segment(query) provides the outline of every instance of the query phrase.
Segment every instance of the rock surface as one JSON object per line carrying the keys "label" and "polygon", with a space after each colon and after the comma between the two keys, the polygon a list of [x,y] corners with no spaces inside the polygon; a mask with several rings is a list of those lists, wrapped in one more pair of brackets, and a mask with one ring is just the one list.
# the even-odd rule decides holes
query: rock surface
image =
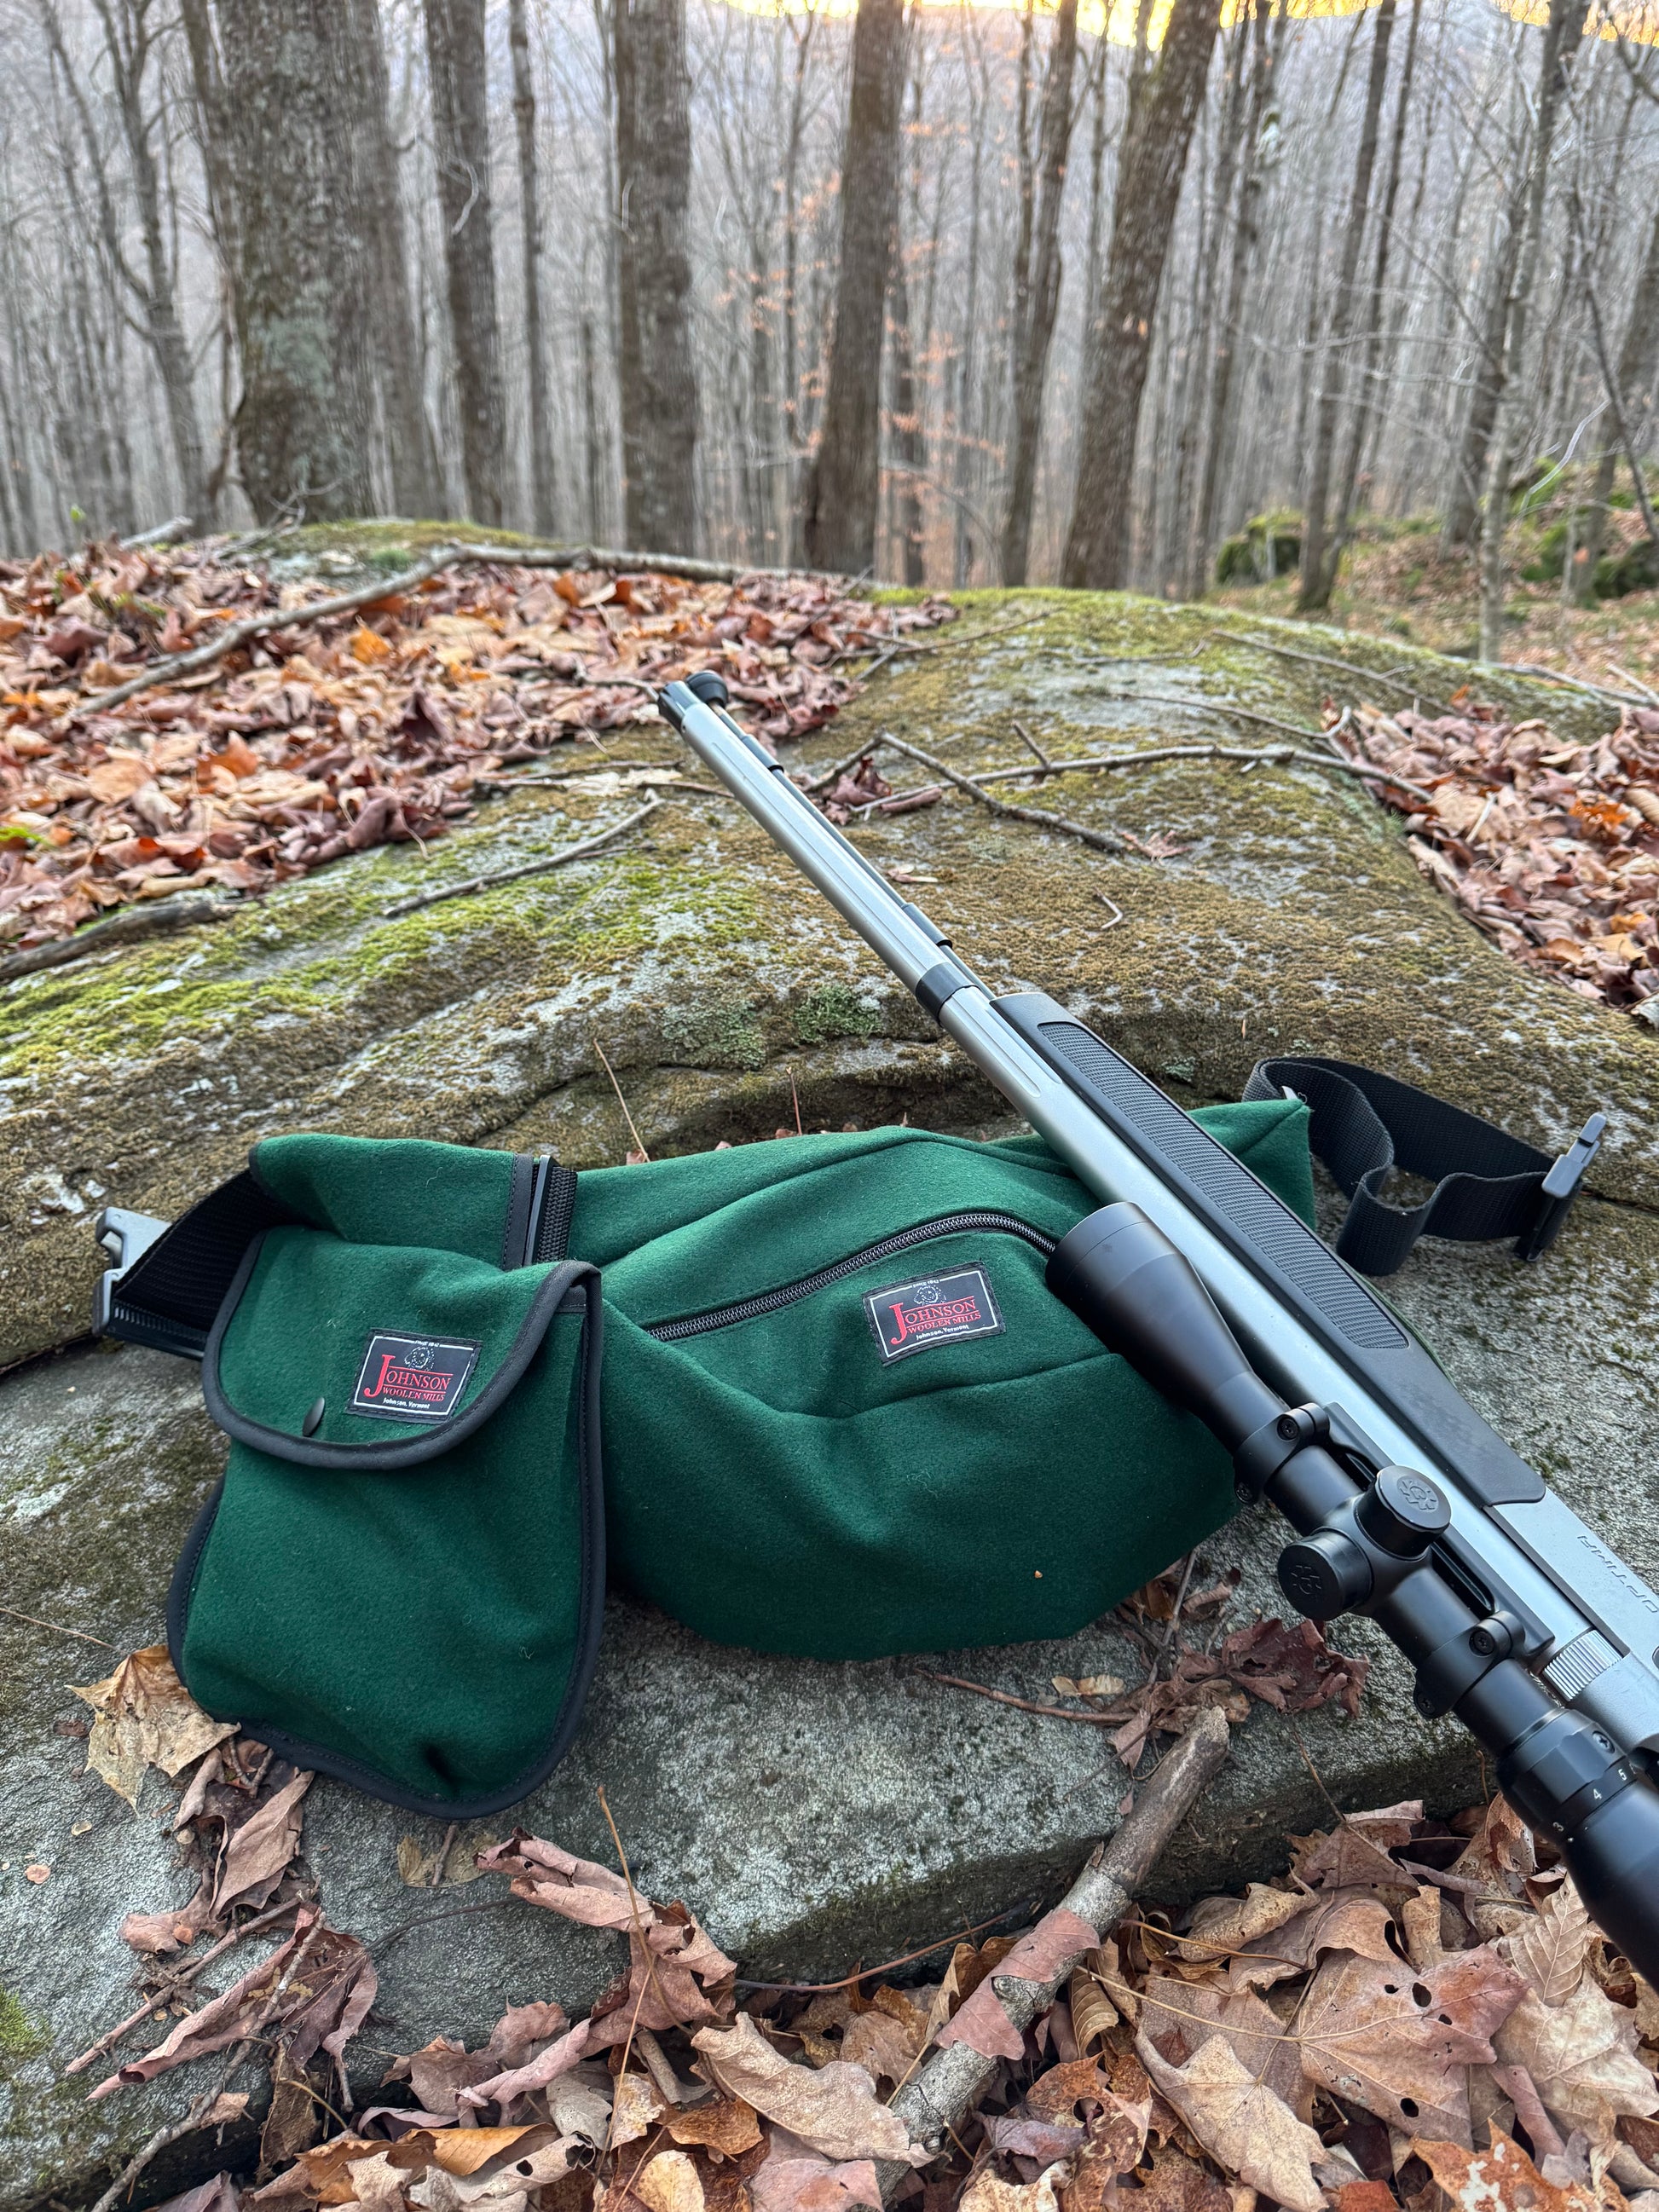
{"label": "rock surface", "polygon": [[[76,1344],[97,1258],[88,1217],[106,1201],[170,1212],[233,1169],[258,1134],[303,1126],[554,1149],[575,1165],[620,1158],[628,1136],[593,1046],[602,1043],[653,1152],[758,1137],[792,1120],[792,1078],[807,1127],[899,1117],[967,1129],[991,1125],[998,1104],[726,801],[691,795],[653,818],[649,839],[528,884],[382,921],[398,897],[556,848],[635,803],[619,793],[522,792],[430,855],[382,852],[289,887],[232,924],[35,976],[8,993],[4,1066],[10,1157],[0,1362],[45,1352],[0,1382],[0,1500],[8,1607],[128,1648],[157,1638],[170,1563],[222,1455],[188,1369],[146,1351]],[[951,801],[859,833],[996,983],[1036,983],[1067,999],[1188,1104],[1236,1094],[1259,1052],[1313,1049],[1395,1067],[1553,1145],[1595,1104],[1613,1117],[1597,1186],[1548,1261],[1522,1271],[1504,1254],[1425,1246],[1389,1288],[1468,1395],[1643,1574],[1659,1574],[1650,1347],[1659,1314],[1659,1040],[1501,959],[1416,875],[1385,816],[1334,775],[1188,764],[1049,787],[1035,803],[1189,846],[1171,862],[1116,861]],[[643,1888],[690,1901],[752,1978],[814,1978],[947,1936],[1049,1890],[1115,1818],[1126,1779],[1098,1733],[945,1689],[910,1662],[831,1668],[718,1650],[617,1599],[580,1741],[562,1771],[514,1818],[596,1858],[610,1852],[594,1786],[604,1783]],[[115,1934],[122,1912],[180,1900],[159,1783],[136,1820],[55,1725],[82,1711],[65,1686],[108,1672],[111,1652],[0,1614],[0,2209],[89,2202],[117,2162],[195,2091],[198,2069],[91,2107],[63,2063],[131,2007],[132,1959]],[[1118,600],[977,598],[946,647],[884,678],[810,749],[827,762],[885,728],[966,765],[1013,757],[1015,715],[1057,757],[1124,733],[1232,736],[1226,725],[1111,695],[1221,696],[1306,725],[1334,673],[1242,645],[1247,634],[1397,667],[1443,697],[1463,672],[1401,649]],[[505,1899],[496,1878],[429,1895],[400,1883],[398,1838],[437,1846],[441,1828],[322,1783],[309,1797],[304,1847],[332,1921],[371,1940],[382,1995],[356,2052],[359,2084],[438,2032],[479,2039],[507,2001],[591,1998],[615,1964],[610,1941]],[[1255,1713],[1228,1772],[1159,1875],[1170,1901],[1282,1864],[1285,1831],[1410,1792],[1449,1805],[1479,1787],[1476,1759],[1456,1729],[1411,1719],[1403,1668],[1358,1624],[1339,1640],[1377,1659],[1360,1721]],[[1139,1671],[1109,1623],[1061,1644],[954,1657],[945,1670],[1040,1699],[1052,1674]],[[1243,1601],[1273,1612],[1277,1529],[1250,1516],[1208,1548],[1244,1567]],[[213,2146],[192,2140],[153,2169],[151,2199],[212,2165]],[[643,726],[610,741],[617,757],[668,758],[666,741]]]}

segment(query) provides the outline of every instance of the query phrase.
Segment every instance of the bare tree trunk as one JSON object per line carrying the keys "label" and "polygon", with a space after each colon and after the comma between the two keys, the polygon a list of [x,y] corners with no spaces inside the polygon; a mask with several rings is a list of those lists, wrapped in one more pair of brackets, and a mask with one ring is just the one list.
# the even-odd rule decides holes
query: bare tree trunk
{"label": "bare tree trunk", "polygon": [[1406,125],[1415,70],[1423,0],[1412,0],[1411,19],[1391,140],[1366,311],[1364,343],[1343,461],[1338,477],[1324,586],[1327,605],[1353,527],[1361,461],[1380,397],[1377,387],[1383,339],[1385,293],[1394,237],[1394,219],[1401,174]]}
{"label": "bare tree trunk", "polygon": [[537,148],[537,110],[525,0],[510,0],[509,23],[520,186],[526,346],[531,452],[532,527],[539,533],[550,534],[555,530],[555,470],[544,339],[540,269],[541,248]]}
{"label": "bare tree trunk", "polygon": [[249,501],[261,520],[296,510],[314,520],[366,514],[374,507],[368,453],[372,412],[368,371],[374,337],[367,309],[371,293],[349,140],[349,100],[341,87],[354,58],[342,50],[339,9],[329,0],[218,0],[226,165],[236,209],[235,307],[242,365],[242,396],[235,421],[240,474]]}
{"label": "bare tree trunk", "polygon": [[1220,0],[1174,0],[1161,48],[1133,97],[1119,164],[1112,241],[1095,325],[1074,502],[1061,569],[1061,582],[1074,587],[1117,589],[1124,581],[1130,534],[1136,437],[1158,301],[1192,134],[1219,23]]}
{"label": "bare tree trunk", "polygon": [[377,358],[394,504],[403,514],[419,517],[436,515],[445,507],[441,476],[424,400],[422,349],[410,294],[408,255],[398,168],[389,116],[389,88],[379,0],[345,0],[360,110],[356,128],[359,161],[364,180],[363,220],[368,226]]}
{"label": "bare tree trunk", "polygon": [[1072,87],[1076,58],[1078,0],[1060,0],[1050,49],[1042,102],[1039,162],[1040,193],[1028,283],[1016,293],[1013,450],[1001,551],[1002,581],[1008,586],[1025,583],[1048,360],[1058,311],[1062,273],[1060,234],[1073,117]]}
{"label": "bare tree trunk", "polygon": [[[1659,374],[1659,212],[1656,212],[1620,345],[1617,378],[1622,405],[1635,422],[1652,403],[1654,381]],[[1613,489],[1619,452],[1618,438],[1610,436],[1602,443],[1582,544],[1568,572],[1571,595],[1580,605],[1594,602],[1595,571],[1606,546],[1608,504]]]}
{"label": "bare tree trunk", "polygon": [[691,553],[696,543],[695,476],[698,403],[689,312],[691,279],[687,237],[691,158],[684,0],[613,0],[612,22],[617,99],[617,168],[619,200],[620,380],[626,534],[629,543],[652,550]]}
{"label": "bare tree trunk", "polygon": [[1346,371],[1346,349],[1358,321],[1359,303],[1357,277],[1366,227],[1396,0],[1379,0],[1376,13],[1363,122],[1356,156],[1334,309],[1321,386],[1302,547],[1297,607],[1305,612],[1327,607],[1334,580],[1334,566],[1326,557],[1331,477]]}
{"label": "bare tree trunk", "polygon": [[974,43],[973,67],[969,72],[969,136],[973,150],[969,186],[968,260],[960,340],[957,346],[953,402],[956,447],[953,471],[954,511],[953,582],[960,588],[970,581],[975,561],[971,502],[975,446],[973,421],[977,356],[978,307],[982,251],[983,173],[986,134],[983,125],[988,99],[982,46],[970,11],[964,11],[965,32]]}
{"label": "bare tree trunk", "polygon": [[606,459],[604,430],[599,415],[592,318],[584,313],[580,325],[582,386],[587,536],[592,540],[602,540],[605,534],[605,506],[604,491]]}
{"label": "bare tree trunk", "polygon": [[914,364],[915,350],[909,293],[902,251],[894,256],[892,283],[892,317],[894,347],[891,434],[893,458],[902,478],[896,489],[899,531],[902,541],[902,580],[908,586],[919,587],[925,583],[925,551],[921,483],[925,458]]}
{"label": "bare tree trunk", "polygon": [[[1503,203],[1476,361],[1476,379],[1461,439],[1452,495],[1443,525],[1442,543],[1446,550],[1468,546],[1475,538],[1480,518],[1481,490],[1501,390],[1503,355],[1524,222],[1527,173],[1516,151],[1512,175]],[[1524,112],[1524,98],[1517,70],[1514,81],[1513,106]]]}
{"label": "bare tree trunk", "polygon": [[1529,311],[1539,259],[1549,171],[1556,131],[1573,62],[1583,37],[1589,0],[1550,0],[1535,104],[1524,229],[1509,301],[1498,372],[1498,399],[1487,462],[1480,547],[1480,657],[1493,663],[1502,659],[1504,576],[1504,550],[1508,516],[1509,485],[1522,420],[1514,391],[1524,366]]}
{"label": "bare tree trunk", "polygon": [[872,568],[878,486],[878,422],[884,311],[897,210],[903,18],[902,0],[859,0],[853,45],[852,83],[841,171],[842,240],[836,302],[822,434],[803,489],[803,537],[807,558],[817,567],[857,574]]}
{"label": "bare tree trunk", "polygon": [[440,203],[444,227],[448,298],[468,509],[473,520],[491,526],[504,521],[503,476],[505,408],[500,356],[492,234],[484,0],[423,0]]}
{"label": "bare tree trunk", "polygon": [[1252,14],[1252,64],[1243,136],[1244,146],[1238,210],[1233,231],[1225,301],[1216,332],[1208,407],[1208,425],[1196,501],[1193,557],[1188,579],[1188,597],[1200,598],[1208,580],[1209,562],[1215,541],[1223,448],[1230,426],[1232,389],[1246,287],[1259,235],[1261,201],[1265,182],[1260,143],[1275,56],[1267,35],[1268,0],[1255,0]]}

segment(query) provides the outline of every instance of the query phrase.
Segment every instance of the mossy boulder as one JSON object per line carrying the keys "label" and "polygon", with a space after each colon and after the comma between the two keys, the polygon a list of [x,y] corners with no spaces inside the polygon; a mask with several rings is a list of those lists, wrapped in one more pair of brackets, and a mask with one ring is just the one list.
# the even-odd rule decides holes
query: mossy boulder
{"label": "mossy boulder", "polygon": [[1279,510],[1254,516],[1238,532],[1223,541],[1217,556],[1216,580],[1220,585],[1255,585],[1294,572],[1300,562],[1304,522],[1300,514],[1288,510]]}
{"label": "mossy boulder", "polygon": [[1638,592],[1659,588],[1659,546],[1644,534],[1619,554],[1604,556],[1597,564],[1594,586],[1597,598],[1604,599],[1624,597]]}
{"label": "mossy boulder", "polygon": [[[620,1161],[631,1141],[599,1046],[653,1153],[771,1138],[778,1128],[899,1119],[971,1131],[1006,1127],[1000,1103],[730,803],[684,791],[617,849],[542,877],[388,918],[411,894],[551,852],[638,803],[626,790],[520,791],[422,857],[388,848],[284,887],[228,923],[34,975],[9,990],[0,1075],[10,1108],[0,1362],[27,1361],[0,1382],[0,1520],[10,1611],[0,1623],[0,2212],[89,2202],[132,2148],[202,2086],[200,2068],[91,2106],[62,2067],[135,2002],[120,1916],[183,1900],[157,1783],[137,1820],[85,1766],[70,1685],[108,1671],[110,1652],[158,1638],[170,1565],[223,1456],[190,1368],[153,1352],[83,1341],[100,1203],[171,1212],[234,1170],[256,1137],[302,1127],[554,1150],[575,1166]],[[961,797],[854,832],[996,985],[1045,987],[1084,1013],[1185,1104],[1237,1095],[1258,1055],[1309,1049],[1394,1067],[1558,1148],[1594,1106],[1612,1118],[1595,1186],[1548,1259],[1523,1270],[1504,1251],[1425,1245],[1389,1288],[1474,1401],[1649,1577],[1658,1569],[1650,1346],[1659,1319],[1659,1038],[1504,961],[1415,871],[1392,822],[1348,779],[1318,770],[1185,761],[1113,778],[1055,780],[1035,803],[1182,848],[1166,860],[1105,859],[1067,838],[991,817]],[[602,1780],[644,1888],[688,1900],[757,1978],[833,1977],[1048,1894],[1115,1815],[1126,1782],[1097,1733],[945,1689],[905,1661],[832,1668],[712,1648],[624,1597],[611,1604],[597,1684],[572,1759],[513,1819],[594,1857],[611,1852],[594,1788]],[[1313,729],[1322,695],[1444,697],[1467,672],[1409,647],[1109,597],[967,594],[961,623],[880,680],[806,750],[827,762],[890,730],[966,767],[1017,758],[1016,718],[1058,758],[1152,735],[1184,741],[1238,732],[1213,714],[1151,698],[1237,704]],[[493,1876],[466,1889],[467,1918],[401,1886],[399,1837],[435,1847],[442,1828],[321,1783],[308,1798],[304,1853],[331,1917],[375,1947],[382,1988],[358,2087],[439,2032],[478,2040],[506,2002],[589,1999],[614,1968],[614,1942],[510,1901]],[[1329,1819],[1302,1752],[1345,1807],[1425,1792],[1442,1809],[1478,1791],[1478,1762],[1455,1726],[1413,1719],[1404,1666],[1360,1623],[1340,1639],[1376,1661],[1358,1720],[1254,1713],[1232,1765],[1158,1877],[1171,1901],[1282,1865],[1285,1835]],[[944,1669],[1042,1702],[1051,1674],[1139,1674],[1137,1651],[1109,1620],[1066,1641],[954,1657]],[[1242,1568],[1243,1603],[1280,1611],[1271,1574],[1283,1533],[1250,1515],[1208,1547]],[[222,2154],[193,2138],[152,2177],[163,2195]],[[673,758],[667,734],[642,725],[609,741],[616,759]],[[1506,679],[1505,703],[1572,726],[1559,696]],[[1347,657],[1376,675],[1345,676],[1266,647]]]}

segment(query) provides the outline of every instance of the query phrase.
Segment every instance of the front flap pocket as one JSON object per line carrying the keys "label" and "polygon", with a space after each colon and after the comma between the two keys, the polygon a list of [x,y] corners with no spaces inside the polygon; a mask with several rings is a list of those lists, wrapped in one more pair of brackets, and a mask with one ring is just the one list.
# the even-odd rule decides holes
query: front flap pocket
{"label": "front flap pocket", "polygon": [[331,1230],[289,1223],[270,1229],[248,1249],[210,1332],[202,1364],[208,1411],[233,1439],[225,1481],[204,1510],[174,1575],[167,1632],[177,1671],[199,1704],[295,1760],[410,1808],[452,1818],[481,1816],[517,1802],[550,1771],[573,1737],[597,1656],[604,1584],[604,1517],[598,1396],[602,1331],[598,1270],[580,1261],[502,1268],[479,1254],[354,1241]]}
{"label": "front flap pocket", "polygon": [[413,1246],[354,1244],[328,1231],[290,1224],[269,1230],[249,1247],[208,1340],[204,1359],[204,1393],[210,1416],[237,1442],[311,1468],[387,1471],[419,1465],[452,1449],[491,1419],[524,1376],[555,1316],[568,1299],[584,1302],[587,1268],[576,1261],[502,1270],[477,1257]]}

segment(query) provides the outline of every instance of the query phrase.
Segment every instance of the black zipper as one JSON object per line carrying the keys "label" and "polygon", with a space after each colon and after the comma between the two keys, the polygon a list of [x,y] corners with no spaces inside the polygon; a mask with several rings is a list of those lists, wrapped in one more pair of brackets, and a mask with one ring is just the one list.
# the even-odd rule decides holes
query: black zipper
{"label": "black zipper", "polygon": [[1018,1217],[995,1210],[976,1209],[951,1213],[893,1233],[851,1255],[792,1283],[730,1304],[678,1318],[646,1326],[646,1332],[661,1341],[674,1341],[775,1311],[808,1296],[869,1264],[937,1237],[955,1233],[997,1232],[1014,1236],[1046,1256],[1053,1253],[1057,1241]]}
{"label": "black zipper", "polygon": [[537,1164],[538,1184],[532,1199],[526,1264],[542,1264],[566,1258],[576,1194],[576,1175],[549,1157],[543,1157]]}

